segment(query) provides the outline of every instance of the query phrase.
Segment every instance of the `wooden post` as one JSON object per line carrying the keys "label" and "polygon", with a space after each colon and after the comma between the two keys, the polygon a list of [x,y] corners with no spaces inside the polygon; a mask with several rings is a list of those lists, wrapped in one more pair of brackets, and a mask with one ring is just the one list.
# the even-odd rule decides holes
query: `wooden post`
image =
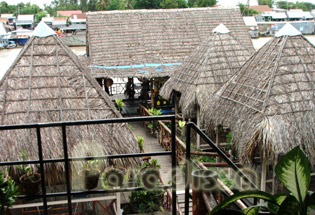
{"label": "wooden post", "polygon": [[[219,126],[216,126],[216,132],[215,130],[216,136],[216,144],[218,148],[219,146]],[[220,162],[220,157],[216,157],[216,162]]]}
{"label": "wooden post", "polygon": [[[197,120],[197,127],[200,128],[200,123],[201,125],[200,120],[200,107],[201,106],[197,105],[197,112],[196,116]],[[196,146],[198,150],[200,147],[200,136],[197,132],[197,137],[195,138],[197,138],[196,142],[197,146]]]}
{"label": "wooden post", "polygon": [[154,93],[153,86],[154,88],[153,83],[153,79],[150,79],[150,85],[151,99],[151,107],[153,110],[154,106]]}
{"label": "wooden post", "polygon": [[175,115],[178,114],[179,107],[178,106],[178,97],[177,93],[175,93],[174,98],[174,103],[175,111]]}
{"label": "wooden post", "polygon": [[268,163],[265,157],[262,156],[262,166],[261,181],[261,191],[266,191],[266,183],[267,171],[267,167]]}

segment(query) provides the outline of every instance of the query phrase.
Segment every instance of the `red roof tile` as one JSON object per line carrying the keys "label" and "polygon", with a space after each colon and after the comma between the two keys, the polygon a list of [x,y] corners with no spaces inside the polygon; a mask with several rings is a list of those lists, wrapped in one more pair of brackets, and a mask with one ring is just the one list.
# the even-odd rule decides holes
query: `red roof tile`
{"label": "red roof tile", "polygon": [[272,11],[270,7],[268,6],[270,5],[258,5],[256,6],[250,6],[250,8],[255,10],[259,12],[260,13],[270,11]]}
{"label": "red roof tile", "polygon": [[57,14],[60,14],[62,16],[71,16],[73,14],[82,14],[82,11],[80,10],[69,10],[65,11],[57,11]]}

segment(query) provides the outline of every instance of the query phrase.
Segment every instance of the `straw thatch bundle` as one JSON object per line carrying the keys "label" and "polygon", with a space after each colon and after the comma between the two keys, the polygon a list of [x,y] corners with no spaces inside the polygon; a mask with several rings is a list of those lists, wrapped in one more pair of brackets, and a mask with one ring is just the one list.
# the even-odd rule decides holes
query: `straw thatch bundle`
{"label": "straw thatch bundle", "polygon": [[[58,37],[46,24],[40,23],[34,33],[35,35],[30,39],[0,82],[0,108],[1,114],[0,119],[2,125],[79,120],[89,120],[121,117],[109,97],[92,77],[85,71],[78,58]],[[127,124],[108,124],[104,125],[72,126],[67,128],[67,139],[69,150],[69,156],[92,156],[108,154],[139,153],[136,139]],[[36,134],[36,129],[28,130],[1,131],[1,161],[21,160],[20,155],[20,150],[26,151],[31,159],[38,159],[38,152]],[[62,138],[61,128],[43,128],[41,134],[44,159],[63,157]],[[46,165],[47,181],[51,184],[65,181],[63,174],[55,174],[63,171],[64,164],[57,163],[52,165]],[[138,159],[118,159],[116,163],[128,168],[139,163]]]}
{"label": "straw thatch bundle", "polygon": [[315,165],[315,119],[314,108],[315,102],[314,98],[315,94],[315,47],[306,39],[294,27],[285,27],[272,39],[249,59],[242,67],[218,92],[213,103],[205,106],[201,110],[204,121],[209,124],[222,124],[230,127],[233,131],[233,142],[237,146],[241,161],[251,161],[254,155],[260,154],[263,159],[277,159],[278,155],[287,152],[295,146],[300,145],[308,155],[311,162]]}
{"label": "straw thatch bundle", "polygon": [[[240,40],[240,42],[246,49],[254,51],[249,34],[243,20],[242,16],[238,7],[218,7],[214,8],[199,8],[177,9],[139,10],[109,11],[87,13],[87,34],[88,54],[91,59],[91,71],[94,77],[142,77],[146,78],[159,77],[165,77],[169,76],[173,73],[176,66],[163,66],[149,67],[144,64],[155,64],[182,63],[187,56],[203,41],[207,38],[212,30],[221,23],[227,26]],[[99,66],[131,66],[134,65],[144,65],[144,67],[138,68],[126,68],[114,69],[98,67]]]}
{"label": "straw thatch bundle", "polygon": [[189,117],[193,117],[195,113],[195,105],[202,106],[210,101],[213,95],[222,85],[228,81],[231,77],[252,54],[242,46],[238,40],[224,25],[220,24],[213,32],[198,48],[194,50],[190,56],[186,58],[182,66],[170,78],[164,85],[159,94],[166,99],[170,99],[173,91],[181,92],[180,104],[183,115]]}

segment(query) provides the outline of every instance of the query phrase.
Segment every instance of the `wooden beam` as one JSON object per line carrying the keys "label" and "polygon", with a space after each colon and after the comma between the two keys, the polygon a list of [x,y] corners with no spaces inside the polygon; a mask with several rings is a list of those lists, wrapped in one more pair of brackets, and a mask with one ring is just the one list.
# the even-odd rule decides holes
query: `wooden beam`
{"label": "wooden beam", "polygon": [[[225,163],[217,163],[207,162],[203,162],[202,164],[207,167],[230,167],[229,164]],[[240,168],[244,166],[243,165],[239,163],[236,163],[235,165]]]}

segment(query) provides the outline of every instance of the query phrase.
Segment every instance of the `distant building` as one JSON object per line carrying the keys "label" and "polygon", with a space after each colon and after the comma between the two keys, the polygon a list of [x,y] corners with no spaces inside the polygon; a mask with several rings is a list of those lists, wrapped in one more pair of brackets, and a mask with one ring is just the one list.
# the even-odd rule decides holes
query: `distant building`
{"label": "distant building", "polygon": [[83,14],[74,14],[71,16],[70,21],[72,25],[77,24],[86,24],[86,13],[81,13]]}
{"label": "distant building", "polygon": [[243,18],[245,25],[246,26],[251,37],[251,38],[255,38],[259,37],[259,32],[257,23],[255,17],[251,16],[244,16]]}
{"label": "distant building", "polygon": [[53,24],[54,17],[42,17],[41,21],[45,22],[49,27],[52,27],[52,22]]}
{"label": "distant building", "polygon": [[80,10],[67,10],[65,11],[57,11],[57,15],[66,17],[70,17],[74,14],[82,14],[82,11]]}
{"label": "distant building", "polygon": [[67,22],[68,18],[66,17],[55,17],[52,22],[52,28],[55,30],[60,29],[67,26]]}
{"label": "distant building", "polygon": [[16,21],[16,17],[12,14],[1,14],[1,18],[6,18],[8,23],[6,24],[13,26]]}
{"label": "distant building", "polygon": [[17,29],[22,28],[32,30],[34,27],[35,19],[34,14],[22,14],[24,15],[19,14],[16,21],[16,27]]}
{"label": "distant building", "polygon": [[264,12],[268,12],[272,11],[270,7],[268,6],[270,5],[259,5],[255,6],[251,6],[248,8],[255,10],[260,13],[260,14]]}
{"label": "distant building", "polygon": [[285,21],[287,20],[287,16],[285,12],[277,12],[271,11],[269,12],[265,12],[261,14],[261,17],[257,16],[256,21],[260,22],[262,21],[266,22],[275,21]]}
{"label": "distant building", "polygon": [[294,21],[309,20],[313,20],[314,18],[311,13],[312,12],[306,12],[302,10],[298,9],[299,10],[292,10],[285,12],[287,13],[288,21]]}

